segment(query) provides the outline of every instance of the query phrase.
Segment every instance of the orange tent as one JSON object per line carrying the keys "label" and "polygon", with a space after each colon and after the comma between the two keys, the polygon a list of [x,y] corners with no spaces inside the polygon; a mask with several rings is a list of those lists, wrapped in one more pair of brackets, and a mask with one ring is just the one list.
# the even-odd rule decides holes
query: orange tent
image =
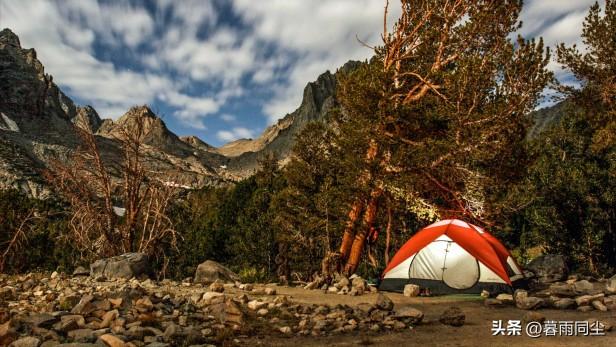
{"label": "orange tent", "polygon": [[391,260],[384,272],[379,289],[393,291],[403,291],[405,284],[416,284],[423,288],[427,288],[433,294],[462,293],[480,293],[483,289],[495,293],[512,291],[513,282],[524,278],[523,272],[504,245],[481,227],[456,219],[448,219],[431,224],[418,232],[405,243]]}

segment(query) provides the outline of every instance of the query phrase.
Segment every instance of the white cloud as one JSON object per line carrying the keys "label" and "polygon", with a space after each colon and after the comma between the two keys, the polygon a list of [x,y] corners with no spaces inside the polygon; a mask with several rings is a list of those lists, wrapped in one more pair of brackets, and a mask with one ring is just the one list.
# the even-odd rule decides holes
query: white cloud
{"label": "white cloud", "polygon": [[[363,60],[369,58],[374,52],[357,42],[356,36],[363,41],[377,45],[383,24],[383,0],[332,0],[327,2],[274,0],[268,1],[234,0],[234,7],[253,28],[252,34],[256,41],[274,43],[278,48],[277,60],[291,62],[289,56],[297,57],[289,67],[288,71],[276,71],[276,67],[262,67],[251,77],[255,83],[266,83],[277,77],[284,81],[274,87],[274,96],[264,104],[263,110],[268,118],[268,123],[272,123],[297,108],[300,104],[304,86],[327,70],[334,70],[349,60]],[[389,17],[391,24],[399,13],[399,3],[392,0]]]}
{"label": "white cloud", "polygon": [[[184,124],[203,129],[205,116],[219,112],[225,104],[255,91],[273,94],[260,105],[270,124],[299,106],[305,85],[327,70],[333,71],[350,59],[363,60],[370,57],[374,52],[358,43],[356,36],[369,44],[380,44],[384,0],[331,0],[327,1],[251,0],[233,0],[232,7],[241,20],[241,25],[228,24],[217,10],[214,1],[186,0],[182,1],[160,0],[151,3],[156,9],[152,13],[128,0],[100,3],[94,0],[38,1],[0,1],[0,23],[18,33],[24,47],[35,47],[40,59],[59,85],[81,100],[91,104],[105,117],[118,117],[132,105],[150,103],[160,100],[172,108],[172,115]],[[593,0],[528,0],[521,15],[524,25],[520,33],[526,36],[542,36],[550,47],[559,42],[580,44],[581,24]],[[94,43],[134,54],[145,73],[126,70],[114,65],[93,49]],[[255,132],[246,128],[235,128],[218,132],[217,137],[224,140],[253,136]],[[388,22],[392,25],[400,12],[399,1],[391,1]],[[568,75],[553,61],[550,65],[561,79]],[[224,122],[241,121],[230,115],[219,115]],[[195,82],[208,86],[200,89],[191,88]]]}
{"label": "white cloud", "polygon": [[222,114],[220,117],[222,120],[229,123],[234,122],[237,120],[236,116],[229,114]]}
{"label": "white cloud", "polygon": [[233,141],[239,139],[244,139],[253,138],[254,135],[254,131],[243,127],[235,127],[229,130],[222,130],[217,132],[217,138],[222,141],[226,142]]}

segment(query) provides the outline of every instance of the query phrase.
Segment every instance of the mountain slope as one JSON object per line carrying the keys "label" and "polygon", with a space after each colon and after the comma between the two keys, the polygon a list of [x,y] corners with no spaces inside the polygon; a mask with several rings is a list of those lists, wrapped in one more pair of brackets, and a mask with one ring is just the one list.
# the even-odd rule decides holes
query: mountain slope
{"label": "mountain slope", "polygon": [[[164,122],[146,106],[133,107],[117,120],[101,119],[95,109],[90,106],[79,106],[63,93],[53,81],[53,77],[45,73],[44,65],[38,60],[35,49],[23,49],[17,36],[7,28],[0,32],[0,189],[17,188],[35,196],[44,196],[50,192],[40,174],[52,160],[67,160],[81,142],[75,127],[81,128],[95,135],[104,160],[115,163],[122,159],[119,138],[125,130],[131,131],[137,129],[136,116],[144,116],[145,121],[142,126],[147,133],[145,140],[147,155],[147,164],[152,170],[171,173],[193,187],[224,184],[230,180],[236,180],[250,175],[257,169],[259,159],[273,153],[282,163],[290,155],[295,137],[308,122],[325,118],[327,112],[337,105],[336,96],[337,73],[326,72],[305,87],[301,105],[264,131],[258,138],[238,140],[218,148],[213,147],[193,136],[179,137],[168,129]],[[351,61],[344,65],[339,71],[354,69],[360,63]]]}
{"label": "mountain slope", "polygon": [[320,75],[316,81],[310,83],[304,88],[302,102],[300,106],[293,112],[280,119],[277,123],[265,129],[258,139],[252,140],[239,140],[226,145],[218,149],[220,153],[231,156],[227,169],[238,175],[243,176],[249,175],[257,169],[259,159],[269,154],[274,154],[280,161],[284,161],[291,153],[296,136],[308,122],[324,119],[329,111],[337,105],[336,95],[337,77],[339,73],[344,73],[354,69],[361,63],[357,61],[349,61],[334,74],[328,71]]}
{"label": "mountain slope", "polygon": [[118,162],[121,158],[121,147],[114,137],[122,127],[131,128],[135,112],[146,112],[148,120],[144,126],[150,131],[146,139],[148,156],[147,164],[152,170],[169,173],[193,187],[222,184],[226,179],[213,168],[227,163],[225,156],[196,149],[183,142],[165,126],[164,122],[146,107],[135,107],[115,122],[108,120],[102,121],[94,109],[90,107],[77,107],[58,87],[51,76],[45,73],[43,64],[38,60],[35,49],[23,49],[17,36],[7,28],[0,32],[0,189],[14,188],[36,197],[44,197],[51,193],[39,174],[54,160],[66,161],[81,142],[75,126],[83,128],[96,134],[96,138],[104,160]]}

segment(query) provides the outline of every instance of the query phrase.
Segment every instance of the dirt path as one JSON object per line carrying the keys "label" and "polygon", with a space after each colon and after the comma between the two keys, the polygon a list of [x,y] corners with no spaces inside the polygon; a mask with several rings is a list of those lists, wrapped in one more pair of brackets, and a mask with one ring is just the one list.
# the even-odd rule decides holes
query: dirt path
{"label": "dirt path", "polygon": [[[580,336],[576,337],[564,336],[543,336],[536,338],[527,337],[522,330],[522,336],[492,336],[492,325],[494,320],[502,320],[506,326],[508,320],[521,320],[528,311],[519,310],[512,306],[497,308],[485,307],[481,298],[468,296],[456,296],[421,298],[409,298],[397,293],[387,293],[397,307],[409,305],[422,310],[425,316],[421,325],[401,332],[361,333],[322,337],[269,338],[265,340],[250,340],[253,344],[267,346],[359,346],[363,345],[378,346],[528,346],[616,346],[616,331],[609,332],[604,336]],[[326,294],[317,290],[305,290],[300,288],[276,287],[278,294],[290,295],[295,302],[332,305],[341,304],[354,305],[364,302],[375,303],[376,294],[368,294],[354,297],[345,295]],[[603,312],[595,311],[584,313],[573,310],[547,310],[541,310],[547,320],[562,321],[582,321],[590,318],[616,322],[616,312]],[[437,319],[443,311],[453,305],[460,307],[466,315],[466,324],[457,328],[440,324]]]}

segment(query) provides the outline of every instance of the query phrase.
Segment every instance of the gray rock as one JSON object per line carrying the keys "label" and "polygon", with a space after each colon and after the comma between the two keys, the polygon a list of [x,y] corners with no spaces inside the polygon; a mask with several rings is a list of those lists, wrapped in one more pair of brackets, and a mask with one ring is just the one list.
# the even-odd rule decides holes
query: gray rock
{"label": "gray rock", "polygon": [[231,282],[240,281],[240,277],[229,269],[221,264],[211,260],[207,260],[198,266],[195,275],[194,283],[210,283],[214,282],[218,280],[225,282]]}
{"label": "gray rock", "polygon": [[539,282],[547,284],[567,279],[569,271],[565,259],[564,255],[552,255],[548,254],[546,255],[542,255],[534,259],[527,265],[527,269],[533,272]]}
{"label": "gray rock", "polygon": [[90,265],[90,274],[92,278],[104,277],[109,279],[122,278],[130,279],[131,278],[149,274],[150,270],[150,264],[147,255],[143,253],[127,253],[122,255],[98,260]]}
{"label": "gray rock", "polygon": [[379,293],[377,297],[376,303],[376,307],[383,310],[390,311],[394,308],[394,304],[392,300],[388,297],[385,295],[381,293]]}
{"label": "gray rock", "polygon": [[536,297],[529,297],[527,292],[524,290],[516,290],[514,294],[514,300],[517,307],[521,309],[528,310],[536,309],[544,305],[544,300],[540,298]]}
{"label": "gray rock", "polygon": [[423,312],[419,310],[409,306],[400,307],[395,310],[394,317],[404,321],[408,324],[417,324],[421,322],[424,316]]}
{"label": "gray rock", "polygon": [[586,280],[583,280],[575,282],[572,284],[577,295],[584,294],[586,295],[595,294],[594,285],[590,282]]}
{"label": "gray rock", "polygon": [[576,293],[574,285],[567,283],[563,283],[557,282],[559,283],[552,283],[549,288],[550,293],[554,295],[561,296],[571,297],[576,296]]}
{"label": "gray rock", "polygon": [[457,327],[464,325],[465,321],[465,315],[460,308],[453,306],[443,312],[440,317],[439,320],[442,324],[449,325]]}

